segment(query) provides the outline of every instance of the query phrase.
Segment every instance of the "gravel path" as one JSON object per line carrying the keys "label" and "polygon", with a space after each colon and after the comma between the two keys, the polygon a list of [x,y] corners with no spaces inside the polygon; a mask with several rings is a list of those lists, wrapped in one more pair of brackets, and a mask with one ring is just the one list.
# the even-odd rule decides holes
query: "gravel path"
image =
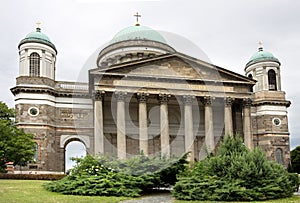
{"label": "gravel path", "polygon": [[140,199],[136,200],[128,200],[120,202],[121,203],[172,203],[174,199],[172,198],[170,193],[161,193],[157,194],[154,194],[145,196]]}

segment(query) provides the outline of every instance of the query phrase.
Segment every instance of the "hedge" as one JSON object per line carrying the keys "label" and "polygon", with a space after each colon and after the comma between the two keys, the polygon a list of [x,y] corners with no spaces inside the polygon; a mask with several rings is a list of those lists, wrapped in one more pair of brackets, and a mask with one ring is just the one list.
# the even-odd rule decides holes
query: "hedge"
{"label": "hedge", "polygon": [[59,180],[65,177],[67,175],[63,174],[8,174],[0,173],[0,179],[11,179],[28,180]]}

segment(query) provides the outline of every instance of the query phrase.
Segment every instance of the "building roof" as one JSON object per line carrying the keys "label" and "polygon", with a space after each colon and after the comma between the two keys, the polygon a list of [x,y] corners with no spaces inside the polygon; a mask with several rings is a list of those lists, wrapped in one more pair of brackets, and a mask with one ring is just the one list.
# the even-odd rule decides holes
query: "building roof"
{"label": "building roof", "polygon": [[146,26],[142,26],[138,24],[137,25],[128,27],[123,29],[116,34],[110,42],[110,44],[111,44],[123,41],[132,40],[147,40],[159,42],[166,44],[167,44],[167,42],[161,34],[157,31],[151,28]]}
{"label": "building roof", "polygon": [[51,47],[57,52],[55,45],[52,43],[47,35],[41,32],[41,28],[37,27],[36,30],[37,31],[31,32],[28,34],[26,36],[19,44],[19,48],[22,44],[29,42],[34,42],[41,43],[47,45]]}
{"label": "building roof", "polygon": [[278,59],[271,53],[267,51],[265,51],[264,52],[263,47],[259,47],[259,48],[258,52],[254,53],[247,64],[246,63],[246,67],[250,66],[251,65],[259,62],[268,61],[272,61],[280,63]]}

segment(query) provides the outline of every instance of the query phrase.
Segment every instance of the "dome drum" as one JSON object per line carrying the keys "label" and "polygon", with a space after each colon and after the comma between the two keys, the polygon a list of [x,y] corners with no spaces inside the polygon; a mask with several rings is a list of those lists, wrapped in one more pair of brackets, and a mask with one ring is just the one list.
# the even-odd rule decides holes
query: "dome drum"
{"label": "dome drum", "polygon": [[102,50],[99,55],[97,61],[98,67],[102,66],[106,66],[108,61],[107,60],[111,58],[117,63],[124,62],[121,60],[115,60],[116,58],[120,59],[121,58],[127,57],[128,59],[128,54],[129,54],[136,57],[132,57],[132,60],[144,58],[153,57],[154,55],[158,55],[168,53],[174,53],[175,51],[174,49],[169,46],[168,45],[157,42],[146,40],[141,40],[137,41],[127,40],[129,41],[125,41],[112,44]]}
{"label": "dome drum", "polygon": [[42,43],[34,42],[36,41],[29,42],[28,40],[28,42],[21,45],[19,47],[20,52],[22,52],[26,50],[40,50],[40,51],[42,50],[46,52],[54,57],[56,56],[57,52],[57,51],[48,45]]}
{"label": "dome drum", "polygon": [[172,53],[177,52],[172,47],[168,45],[166,41],[160,33],[148,27],[144,26],[137,25],[135,26],[131,26],[124,29],[117,33],[104,49],[102,49],[98,56],[97,63],[98,67],[107,66],[132,60],[135,60],[152,57],[156,55],[159,55],[167,53]]}

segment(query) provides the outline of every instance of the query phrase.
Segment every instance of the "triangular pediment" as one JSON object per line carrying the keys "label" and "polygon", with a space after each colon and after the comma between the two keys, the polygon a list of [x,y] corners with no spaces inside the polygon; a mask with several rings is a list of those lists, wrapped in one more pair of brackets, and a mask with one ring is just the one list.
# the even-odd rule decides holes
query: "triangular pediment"
{"label": "triangular pediment", "polygon": [[203,81],[214,81],[221,82],[254,84],[256,82],[246,77],[241,75],[225,69],[191,57],[178,53],[173,54],[167,54],[163,55],[153,58],[140,60],[112,66],[106,69],[95,69],[89,73],[94,74],[109,75],[113,76],[140,77],[168,79],[175,79]]}

